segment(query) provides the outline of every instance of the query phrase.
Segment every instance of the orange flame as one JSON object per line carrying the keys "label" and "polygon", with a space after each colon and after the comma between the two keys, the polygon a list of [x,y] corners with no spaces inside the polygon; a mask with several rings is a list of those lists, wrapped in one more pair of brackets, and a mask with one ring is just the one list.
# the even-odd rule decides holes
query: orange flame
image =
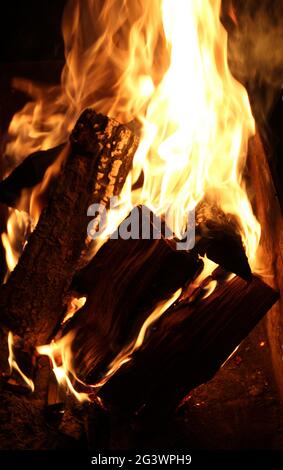
{"label": "orange flame", "polygon": [[15,370],[21,377],[27,385],[28,385],[32,392],[34,391],[34,385],[33,381],[26,376],[21,370],[17,363],[14,353],[13,348],[14,344],[14,340],[12,332],[8,332],[8,344],[9,356],[8,360],[10,368],[10,371]]}
{"label": "orange flame", "polygon": [[5,280],[6,281],[10,273],[15,267],[21,254],[24,244],[25,240],[25,236],[26,230],[29,224],[29,219],[28,215],[24,212],[19,211],[15,209],[9,209],[9,214],[7,224],[7,232],[2,233],[1,237],[3,246],[5,250],[7,269],[8,269]]}
{"label": "orange flame", "polygon": [[89,397],[87,393],[82,392],[78,392],[73,385],[73,381],[70,377],[72,373],[72,360],[71,345],[73,337],[73,333],[71,332],[57,341],[52,341],[49,345],[45,345],[37,347],[38,353],[42,355],[46,355],[50,358],[52,365],[54,373],[59,384],[68,388],[70,391],[80,402],[89,401]]}
{"label": "orange flame", "polygon": [[78,298],[79,297],[72,296],[72,297],[69,302],[67,311],[64,318],[62,322],[62,324],[66,323],[70,318],[72,318],[79,309],[82,308],[85,303],[87,299],[86,297],[82,297]]}

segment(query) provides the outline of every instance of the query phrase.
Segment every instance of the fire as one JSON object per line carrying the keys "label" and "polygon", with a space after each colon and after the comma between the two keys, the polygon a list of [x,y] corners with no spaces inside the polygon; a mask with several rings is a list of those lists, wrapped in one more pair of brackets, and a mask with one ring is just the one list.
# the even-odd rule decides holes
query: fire
{"label": "fire", "polygon": [[75,376],[72,379],[71,377],[73,369],[72,366],[72,359],[71,346],[73,337],[73,333],[71,332],[57,341],[53,341],[48,345],[39,346],[37,349],[38,353],[42,355],[47,355],[50,359],[52,364],[53,370],[59,385],[63,386],[68,388],[72,394],[76,397],[78,401],[84,402],[85,401],[89,401],[89,397],[87,393],[77,391],[74,386],[73,383]]}
{"label": "fire", "polygon": [[[78,392],[73,385],[74,379],[77,380],[72,365],[72,356],[71,347],[73,339],[73,333],[70,332],[57,340],[53,340],[50,344],[37,347],[37,352],[42,355],[47,355],[50,359],[55,376],[59,385],[68,388],[73,395],[81,402],[88,401],[89,399],[88,394],[83,392]],[[70,299],[67,310],[64,318],[62,324],[66,323],[69,319],[73,317],[78,310],[86,303],[86,297],[82,297],[78,298],[73,295]],[[72,373],[73,377],[70,377]]]}
{"label": "fire", "polygon": [[73,317],[76,312],[81,308],[82,308],[85,303],[87,299],[86,297],[79,297],[72,296],[69,302],[67,311],[64,318],[62,323],[66,323],[69,319]]}
{"label": "fire", "polygon": [[[109,226],[113,231],[113,217],[117,226],[128,211],[137,204],[144,204],[161,216],[167,213],[170,229],[181,239],[186,227],[188,211],[194,208],[205,198],[220,207],[223,211],[238,216],[242,229],[242,235],[250,263],[255,266],[256,252],[260,236],[260,227],[254,216],[245,188],[242,174],[244,168],[248,139],[256,130],[246,91],[243,86],[234,79],[229,70],[227,58],[227,33],[220,20],[221,0],[146,0],[142,2],[111,0],[102,3],[95,0],[69,2],[64,13],[63,24],[66,64],[63,70],[61,87],[50,87],[44,91],[37,85],[17,79],[13,85],[28,92],[35,100],[14,116],[9,129],[12,139],[7,149],[8,155],[23,155],[40,148],[44,149],[65,141],[79,113],[88,106],[126,122],[134,118],[142,122],[142,136],[134,161],[133,170],[123,190],[119,215],[109,213]],[[142,172],[144,176],[143,187],[131,192],[131,187]]]}
{"label": "fire", "polygon": [[14,338],[12,332],[9,332],[8,337],[8,342],[9,356],[8,360],[10,368],[10,370],[11,374],[14,369],[21,377],[27,385],[28,385],[32,392],[34,391],[34,385],[33,381],[26,376],[22,371],[17,363],[14,353],[13,348],[14,350]]}
{"label": "fire", "polygon": [[29,218],[27,213],[14,209],[9,209],[9,214],[7,224],[7,232],[1,235],[2,243],[5,250],[7,268],[6,281],[9,274],[13,270],[17,263],[23,249],[25,238],[26,232],[29,225]]}
{"label": "fire", "polygon": [[196,1],[180,0],[176,2],[164,0],[162,6],[163,24],[168,46],[171,52],[171,60],[170,65],[162,80],[156,87],[147,109],[145,117],[141,117],[143,124],[143,135],[135,163],[135,171],[139,166],[144,175],[144,183],[141,193],[142,201],[160,215],[169,210],[171,214],[171,228],[180,238],[185,228],[188,211],[196,206],[204,197],[216,203],[226,213],[236,214],[241,222],[243,239],[250,262],[254,259],[259,239],[260,229],[252,211],[242,180],[242,173],[245,162],[248,139],[254,132],[254,123],[246,91],[232,76],[228,68],[227,55],[227,34],[219,19],[221,2],[208,0]]}
{"label": "fire", "polygon": [[[28,92],[35,99],[15,115],[10,125],[11,140],[6,152],[13,157],[22,158],[32,151],[49,148],[66,141],[77,117],[84,108],[90,107],[125,122],[135,119],[141,124],[141,136],[131,172],[122,191],[117,208],[108,214],[108,226],[104,234],[111,234],[133,206],[144,204],[159,217],[166,216],[166,221],[173,233],[181,240],[187,227],[188,214],[203,200],[238,218],[247,255],[252,268],[256,268],[256,254],[260,236],[260,227],[253,213],[243,178],[248,141],[256,130],[246,89],[234,79],[228,67],[227,52],[227,33],[220,20],[221,0],[156,0],[132,1],[108,0],[101,2],[94,0],[70,0],[65,11],[63,21],[66,63],[62,73],[61,85],[44,89],[25,80],[16,80],[14,85]],[[66,383],[79,400],[88,398],[75,390],[70,376],[76,377],[72,368],[71,335],[56,342],[38,348],[39,353],[50,355],[57,379]],[[142,344],[145,333],[152,322],[169,307],[166,303],[147,318],[135,342],[117,357],[105,376],[105,380],[130,358],[133,351]],[[198,282],[211,273],[215,265],[206,261],[205,270]],[[133,185],[143,174],[143,185],[132,191]],[[208,296],[215,286],[214,282],[208,289]]]}

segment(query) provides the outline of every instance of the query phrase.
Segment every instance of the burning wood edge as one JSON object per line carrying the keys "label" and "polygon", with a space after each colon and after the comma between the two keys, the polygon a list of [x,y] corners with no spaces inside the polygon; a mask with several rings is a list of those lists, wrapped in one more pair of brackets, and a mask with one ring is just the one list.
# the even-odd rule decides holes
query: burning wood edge
{"label": "burning wood edge", "polygon": [[114,120],[88,109],[80,117],[70,137],[70,150],[65,165],[58,178],[56,186],[48,205],[42,212],[37,227],[31,235],[18,264],[5,285],[0,290],[0,318],[2,326],[23,338],[29,345],[44,344],[50,340],[64,313],[63,298],[70,284],[85,245],[88,220],[87,209],[92,203],[101,203],[107,206],[110,197],[119,193],[130,169],[138,141],[130,129]]}
{"label": "burning wood edge", "polygon": [[[246,254],[241,235],[240,223],[234,215],[230,214],[226,214],[218,207],[207,202],[201,202],[196,209],[195,245],[190,252],[192,255],[206,257],[226,270],[239,276],[249,282],[252,278],[252,274],[248,259]],[[171,239],[164,239],[174,250],[176,247],[176,241]]]}
{"label": "burning wood edge", "polygon": [[192,389],[212,378],[216,372],[238,345],[247,335],[278,299],[278,294],[255,275],[249,284],[237,276],[227,282],[219,282],[217,287],[211,295],[200,302],[181,301],[178,305],[170,309],[158,320],[140,348],[133,356],[131,361],[121,367],[99,391],[99,396],[110,412],[119,412],[132,417],[139,411],[149,419],[154,415],[171,413]]}

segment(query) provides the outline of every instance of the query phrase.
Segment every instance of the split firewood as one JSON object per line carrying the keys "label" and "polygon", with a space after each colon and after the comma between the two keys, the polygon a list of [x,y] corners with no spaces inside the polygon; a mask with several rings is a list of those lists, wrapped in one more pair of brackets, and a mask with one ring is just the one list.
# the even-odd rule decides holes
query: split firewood
{"label": "split firewood", "polygon": [[79,119],[71,135],[69,155],[61,172],[49,203],[43,210],[36,228],[30,237],[18,264],[1,290],[0,297],[0,322],[7,328],[19,335],[30,345],[44,344],[50,340],[64,313],[63,298],[70,284],[85,245],[88,221],[87,210],[92,203],[101,203],[107,206],[110,197],[119,194],[132,164],[133,156],[137,146],[137,139],[130,129],[114,120],[90,110],[85,110]]}
{"label": "split firewood", "polygon": [[73,281],[72,287],[87,297],[86,303],[82,309],[74,315],[67,326],[65,332],[72,331],[74,338],[72,345],[75,370],[82,380],[93,383],[103,371],[106,364],[110,362],[136,333],[140,329],[150,312],[158,303],[174,294],[177,289],[191,282],[201,271],[203,267],[203,261],[196,256],[186,252],[173,250],[163,239],[155,240],[124,240],[120,238],[116,240],[110,240],[104,245],[85,269],[81,271]]}
{"label": "split firewood", "polygon": [[[235,277],[231,280],[223,282],[219,281],[215,291],[209,296],[198,301],[191,298],[182,301],[161,316],[148,333],[141,347],[133,355],[130,361],[123,365],[100,390],[99,395],[105,405],[109,411],[122,410],[128,416],[132,416],[140,410],[149,417],[160,413],[165,415],[173,411],[181,401],[191,390],[210,379],[238,345],[247,335],[278,299],[278,294],[257,277],[253,276],[252,282],[247,283],[239,277]],[[218,269],[215,274],[213,281],[218,278]]]}

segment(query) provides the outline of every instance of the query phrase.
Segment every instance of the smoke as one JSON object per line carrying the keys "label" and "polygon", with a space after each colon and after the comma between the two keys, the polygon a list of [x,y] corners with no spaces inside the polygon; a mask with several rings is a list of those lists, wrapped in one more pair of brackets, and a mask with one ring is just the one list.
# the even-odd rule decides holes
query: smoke
{"label": "smoke", "polygon": [[229,62],[231,70],[234,76],[245,85],[249,93],[251,102],[256,119],[261,122],[265,121],[271,108],[283,85],[283,0],[232,0],[225,0],[223,4],[223,21],[229,32]]}

